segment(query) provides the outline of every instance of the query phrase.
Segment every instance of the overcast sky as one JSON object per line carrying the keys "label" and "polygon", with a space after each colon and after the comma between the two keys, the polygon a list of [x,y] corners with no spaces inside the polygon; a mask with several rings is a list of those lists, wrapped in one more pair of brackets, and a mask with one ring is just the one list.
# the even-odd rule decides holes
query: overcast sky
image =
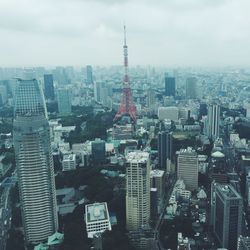
{"label": "overcast sky", "polygon": [[250,0],[0,0],[0,66],[39,66],[68,65],[83,66],[87,64],[98,65],[118,65],[122,63],[123,23],[127,24],[127,40],[129,52],[129,64],[179,66],[224,66],[231,65],[250,66]]}

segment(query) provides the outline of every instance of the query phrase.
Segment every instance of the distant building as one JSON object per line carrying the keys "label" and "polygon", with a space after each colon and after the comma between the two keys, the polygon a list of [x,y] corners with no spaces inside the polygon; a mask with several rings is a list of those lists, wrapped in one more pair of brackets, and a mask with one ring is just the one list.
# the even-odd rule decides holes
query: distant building
{"label": "distant building", "polygon": [[172,132],[168,131],[163,131],[158,133],[158,154],[159,168],[164,170],[166,171],[170,171],[170,166],[173,150],[172,152],[173,143]]}
{"label": "distant building", "polygon": [[200,103],[199,114],[200,117],[205,116],[206,116],[208,111],[207,108],[207,104],[205,103]]}
{"label": "distant building", "polygon": [[219,131],[220,113],[220,105],[216,104],[210,104],[208,110],[208,137],[214,140],[218,138],[219,136]]}
{"label": "distant building", "polygon": [[156,192],[157,194],[157,198],[158,202],[156,202],[160,205],[161,201],[162,202],[165,195],[165,171],[157,169],[153,169],[155,170],[151,170],[150,175],[150,183],[151,189],[154,188],[158,189],[157,190]]}
{"label": "distant building", "polygon": [[102,203],[97,203],[85,205],[85,215],[86,229],[88,237],[88,238],[92,238],[97,234],[102,233],[107,230],[112,231],[111,226],[109,214],[106,201]]}
{"label": "distant building", "polygon": [[211,207],[211,212],[213,215],[213,219],[212,223],[213,227],[213,231],[221,247],[223,247],[229,250],[233,250],[237,249],[237,245],[238,237],[240,236],[242,228],[243,199],[239,194],[233,187],[232,185],[224,185],[215,183],[212,196]]}
{"label": "distant building", "polygon": [[151,89],[148,89],[147,92],[147,106],[151,112],[152,111],[153,111],[155,107],[155,101],[156,103],[155,96],[155,90]]}
{"label": "distant building", "polygon": [[150,214],[150,170],[149,153],[140,151],[135,151],[127,154],[126,159],[126,226],[128,231],[137,231],[141,229],[149,224]]}
{"label": "distant building", "polygon": [[175,97],[176,85],[175,81],[175,77],[170,77],[166,76],[165,79],[165,95],[167,96],[171,96]]}
{"label": "distant building", "polygon": [[168,119],[174,121],[178,121],[179,117],[179,111],[178,107],[172,106],[170,107],[159,107],[158,110],[158,116],[159,120],[161,120]]}
{"label": "distant building", "polygon": [[186,186],[186,190],[192,191],[198,188],[198,157],[196,151],[191,149],[193,148],[188,148],[186,149],[182,149],[178,152],[177,153],[178,156],[177,161],[177,178],[183,180]]}
{"label": "distant building", "polygon": [[92,66],[91,65],[87,65],[86,68],[86,81],[87,85],[89,85],[93,84],[93,75]]}
{"label": "distant building", "polygon": [[4,85],[0,85],[0,107],[6,104],[8,100],[7,87]]}
{"label": "distant building", "polygon": [[45,74],[44,77],[44,94],[46,99],[54,100],[55,98],[54,88],[53,81],[53,75],[51,74]]}
{"label": "distant building", "polygon": [[66,88],[60,88],[57,90],[57,94],[58,108],[59,114],[63,115],[67,115],[71,114],[71,93],[70,89]]}
{"label": "distant building", "polygon": [[77,169],[76,168],[76,155],[74,154],[67,154],[63,156],[62,167],[63,167],[63,171],[68,171]]}
{"label": "distant building", "polygon": [[186,79],[186,98],[189,99],[196,99],[197,97],[197,78],[193,77],[190,77]]}
{"label": "distant building", "polygon": [[93,140],[91,144],[92,152],[92,159],[94,164],[98,164],[105,163],[106,157],[105,141],[102,140],[98,138],[96,138],[94,142]]}

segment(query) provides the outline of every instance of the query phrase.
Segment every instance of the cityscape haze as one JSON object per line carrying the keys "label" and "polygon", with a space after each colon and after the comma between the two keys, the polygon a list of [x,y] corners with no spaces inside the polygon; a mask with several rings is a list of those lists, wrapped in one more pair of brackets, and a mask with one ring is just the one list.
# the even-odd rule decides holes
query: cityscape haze
{"label": "cityscape haze", "polygon": [[133,0],[56,0],[52,1],[24,0],[1,0],[0,6],[0,250],[197,250],[250,250],[250,33],[250,2],[246,0],[171,0],[165,1]]}

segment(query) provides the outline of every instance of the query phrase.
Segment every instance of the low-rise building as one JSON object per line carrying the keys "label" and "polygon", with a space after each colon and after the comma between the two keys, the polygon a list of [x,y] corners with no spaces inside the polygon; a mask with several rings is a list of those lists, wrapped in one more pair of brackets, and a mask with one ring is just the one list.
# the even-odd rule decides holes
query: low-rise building
{"label": "low-rise building", "polygon": [[76,155],[74,154],[68,154],[66,155],[65,156],[64,154],[62,163],[63,171],[68,171],[77,169],[76,168]]}
{"label": "low-rise building", "polygon": [[93,238],[95,234],[102,233],[107,230],[112,231],[111,226],[109,214],[106,201],[102,203],[99,203],[89,204],[85,206],[85,216],[86,228],[88,236],[88,238]]}

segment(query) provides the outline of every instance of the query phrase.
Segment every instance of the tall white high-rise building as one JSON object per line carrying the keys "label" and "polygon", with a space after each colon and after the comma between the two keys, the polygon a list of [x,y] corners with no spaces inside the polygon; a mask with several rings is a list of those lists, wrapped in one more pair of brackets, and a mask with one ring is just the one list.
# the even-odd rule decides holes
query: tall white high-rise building
{"label": "tall white high-rise building", "polygon": [[135,151],[127,154],[126,161],[126,220],[126,224],[127,230],[132,231],[136,231],[141,229],[149,224],[150,214],[150,168],[149,153],[140,151]]}
{"label": "tall white high-rise building", "polygon": [[219,136],[219,131],[220,113],[220,106],[217,104],[210,104],[208,108],[208,134],[209,138],[210,138],[214,140],[218,138]]}
{"label": "tall white high-rise building", "polygon": [[43,93],[38,83],[35,79],[31,80],[23,80],[19,79],[16,84],[14,112],[13,135],[19,188],[21,205],[22,219],[25,237],[26,242],[34,244],[39,242],[46,241],[49,236],[56,232],[58,227],[56,201],[55,183],[54,176],[53,163],[50,140],[50,133]]}
{"label": "tall white high-rise building", "polygon": [[189,148],[185,149],[181,149],[178,153],[177,151],[178,156],[177,161],[177,178],[183,180],[186,186],[187,190],[193,191],[194,190],[198,188],[198,159],[197,154],[192,148]]}

